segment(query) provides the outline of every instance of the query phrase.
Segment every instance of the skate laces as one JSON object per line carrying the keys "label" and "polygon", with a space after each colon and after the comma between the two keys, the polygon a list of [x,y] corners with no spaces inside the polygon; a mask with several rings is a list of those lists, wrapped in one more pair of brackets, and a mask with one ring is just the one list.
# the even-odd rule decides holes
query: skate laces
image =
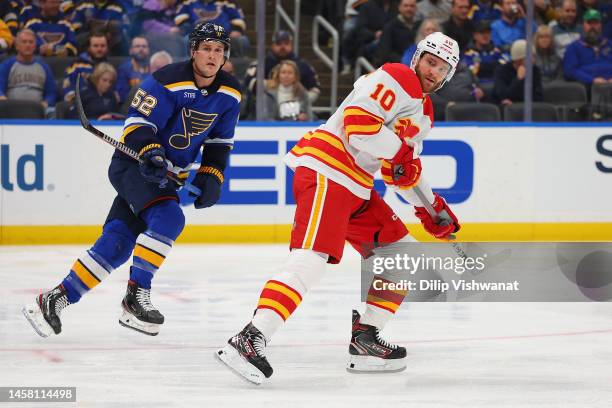
{"label": "skate laces", "polygon": [[252,342],[254,349],[258,356],[266,358],[265,357],[265,351],[266,342],[263,336],[264,335],[257,335]]}
{"label": "skate laces", "polygon": [[375,336],[376,340],[383,346],[395,350],[393,349],[397,349],[398,346],[390,343],[383,338],[382,337],[378,328],[376,328],[375,333],[376,333]]}
{"label": "skate laces", "polygon": [[142,307],[145,311],[149,311],[156,310],[154,306],[152,304],[150,298],[150,290],[144,288],[138,287],[136,293],[136,298],[138,302]]}
{"label": "skate laces", "polygon": [[69,302],[66,295],[61,295],[55,302],[55,312],[58,316],[60,315],[62,310],[69,305]]}

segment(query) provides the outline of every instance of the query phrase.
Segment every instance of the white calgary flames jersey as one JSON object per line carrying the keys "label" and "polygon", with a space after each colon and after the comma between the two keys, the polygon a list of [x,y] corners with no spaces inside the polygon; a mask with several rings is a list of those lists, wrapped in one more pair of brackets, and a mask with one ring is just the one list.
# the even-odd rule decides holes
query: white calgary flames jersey
{"label": "white calgary flames jersey", "polygon": [[355,82],[353,91],[349,94],[335,113],[325,123],[315,130],[307,133],[285,157],[286,164],[293,169],[299,166],[311,168],[345,187],[357,196],[366,200],[370,198],[374,175],[380,168],[382,159],[392,159],[399,149],[401,141],[398,135],[408,135],[406,141],[415,148],[415,158],[421,153],[423,140],[433,125],[433,108],[428,96],[424,95],[419,81],[414,71],[405,65],[397,63],[388,63],[369,75],[363,76]]}

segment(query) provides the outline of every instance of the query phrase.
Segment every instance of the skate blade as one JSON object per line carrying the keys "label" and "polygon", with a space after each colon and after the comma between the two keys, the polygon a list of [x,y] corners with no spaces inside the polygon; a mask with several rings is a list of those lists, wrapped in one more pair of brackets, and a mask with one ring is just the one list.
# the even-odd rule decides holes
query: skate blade
{"label": "skate blade", "polygon": [[225,365],[233,373],[243,380],[251,384],[260,385],[265,379],[264,374],[251,364],[243,357],[239,353],[234,347],[228,344],[223,348],[215,352],[214,355],[216,359]]}
{"label": "skate blade", "polygon": [[44,317],[42,312],[38,304],[30,304],[22,307],[21,311],[38,335],[44,338],[48,337],[54,333],[53,329],[47,322]]}
{"label": "skate blade", "polygon": [[144,322],[140,320],[130,313],[124,310],[122,314],[119,319],[119,324],[125,327],[136,331],[150,336],[154,336],[158,335],[161,325],[159,324]]}
{"label": "skate blade", "polygon": [[406,358],[398,359],[384,359],[372,356],[362,356],[350,355],[346,369],[349,373],[360,374],[391,373],[395,373],[403,371],[406,369]]}

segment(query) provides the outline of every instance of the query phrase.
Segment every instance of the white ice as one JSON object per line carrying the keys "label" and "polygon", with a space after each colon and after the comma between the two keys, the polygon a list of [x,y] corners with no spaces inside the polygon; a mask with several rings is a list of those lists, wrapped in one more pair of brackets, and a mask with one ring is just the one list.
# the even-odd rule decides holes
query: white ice
{"label": "white ice", "polygon": [[[345,371],[352,307],[363,309],[359,296],[359,257],[348,247],[341,265],[328,267],[328,273],[279,332],[268,349],[268,357],[275,371],[269,382],[258,387],[247,384],[218,364],[212,353],[249,321],[264,281],[278,270],[288,251],[284,245],[177,245],[155,278],[152,300],[167,318],[158,337],[149,337],[119,326],[117,322],[128,273],[124,266],[62,315],[63,331],[59,336],[40,339],[20,313],[21,305],[32,301],[37,293],[60,282],[85,246],[0,247],[0,386],[77,386],[77,407],[269,407],[302,406],[367,408],[372,407],[612,407],[612,303],[436,303],[404,304],[384,333],[387,338],[408,347],[408,369],[400,374],[354,375]],[[36,403],[34,407],[55,406],[59,404]]]}

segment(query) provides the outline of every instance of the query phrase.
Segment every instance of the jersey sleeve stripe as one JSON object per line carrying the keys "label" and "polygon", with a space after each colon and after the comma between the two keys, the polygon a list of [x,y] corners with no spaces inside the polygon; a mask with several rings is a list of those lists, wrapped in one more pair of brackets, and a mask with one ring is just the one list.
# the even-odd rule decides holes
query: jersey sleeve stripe
{"label": "jersey sleeve stripe", "polygon": [[234,88],[233,88],[226,86],[220,86],[218,92],[223,93],[229,95],[233,97],[239,102],[241,101],[241,95],[239,91]]}
{"label": "jersey sleeve stripe", "polygon": [[154,123],[150,122],[145,119],[141,117],[135,116],[126,119],[124,123],[124,128],[128,127],[135,124],[138,124],[152,127],[156,133],[158,131],[157,127]]}
{"label": "jersey sleeve stripe", "polygon": [[124,143],[126,136],[135,130],[144,125],[139,124],[137,125],[132,125],[125,128],[120,139],[121,142]]}
{"label": "jersey sleeve stripe", "polygon": [[366,135],[373,135],[379,132],[384,122],[383,119],[363,109],[355,107],[347,107],[344,112],[344,124],[347,137],[357,134]]}
{"label": "jersey sleeve stripe", "polygon": [[198,90],[198,89],[193,81],[180,81],[182,82],[178,82],[165,85],[165,88],[172,91],[187,90]]}

